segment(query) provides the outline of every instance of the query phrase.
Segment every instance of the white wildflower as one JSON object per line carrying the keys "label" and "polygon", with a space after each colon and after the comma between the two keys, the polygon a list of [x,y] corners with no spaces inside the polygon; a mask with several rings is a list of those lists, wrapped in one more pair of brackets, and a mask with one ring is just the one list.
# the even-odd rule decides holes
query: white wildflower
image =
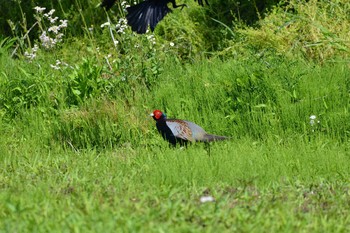
{"label": "white wildflower", "polygon": [[36,56],[36,53],[32,51],[33,52],[27,52],[27,50],[24,54],[24,55],[28,60],[29,58],[30,63]]}
{"label": "white wildflower", "polygon": [[201,197],[200,198],[200,202],[203,203],[210,202],[214,202],[215,201],[214,197],[210,196],[203,196]]}
{"label": "white wildflower", "polygon": [[60,23],[62,23],[58,26],[61,28],[66,28],[68,24],[68,20],[59,20]]}
{"label": "white wildflower", "polygon": [[128,11],[125,9],[130,7],[130,6],[126,1],[122,1],[121,4],[122,9],[126,12]]}
{"label": "white wildflower", "polygon": [[56,41],[58,42],[62,41],[62,37],[65,35],[62,33],[58,33],[56,37]]}
{"label": "white wildflower", "polygon": [[175,44],[172,42],[169,43],[172,48]]}
{"label": "white wildflower", "polygon": [[309,117],[310,121],[310,125],[313,126],[315,123],[315,121],[317,117],[314,115],[312,115]]}
{"label": "white wildflower", "polygon": [[56,70],[60,70],[63,65],[65,68],[70,67],[68,64],[62,61],[58,60],[56,60],[56,63],[54,65],[50,64],[50,67]]}
{"label": "white wildflower", "polygon": [[34,44],[34,47],[32,49],[33,52],[37,52],[39,48],[37,44]]}
{"label": "white wildflower", "polygon": [[101,23],[101,28],[105,27],[106,26],[110,26],[110,22],[106,22],[102,24]]}
{"label": "white wildflower", "polygon": [[54,17],[56,18],[49,18],[50,23],[55,23],[58,18],[59,17]]}
{"label": "white wildflower", "polygon": [[154,35],[152,34],[151,34],[147,36],[147,38],[152,44],[156,44]]}
{"label": "white wildflower", "polygon": [[29,62],[30,62],[35,59],[36,55],[37,52],[39,48],[37,44],[36,45],[35,43],[33,48],[31,48],[30,52],[26,51],[24,54],[24,55],[28,60],[29,58]]}
{"label": "white wildflower", "polygon": [[52,16],[55,11],[55,9],[51,9],[48,14],[50,16]]}
{"label": "white wildflower", "polygon": [[54,25],[55,26],[51,26],[48,30],[50,32],[51,31],[55,33],[56,34],[58,34],[58,32],[60,29],[58,26]]}
{"label": "white wildflower", "polygon": [[50,64],[50,67],[56,70],[62,69],[59,67],[60,66]]}
{"label": "white wildflower", "polygon": [[39,38],[41,40],[42,44],[43,47],[49,49],[49,48],[53,48],[56,44],[57,42],[58,41],[54,39],[49,37],[48,35],[47,37],[45,30]]}
{"label": "white wildflower", "polygon": [[120,33],[125,34],[125,30],[127,29],[127,19],[125,18],[120,18],[117,24],[116,25],[117,32]]}
{"label": "white wildflower", "polygon": [[36,13],[41,13],[47,8],[43,7],[37,6],[33,8],[36,10]]}
{"label": "white wildflower", "polygon": [[315,120],[317,117],[315,115],[311,115],[310,118],[310,120]]}
{"label": "white wildflower", "polygon": [[43,16],[49,19],[51,19],[51,17],[55,11],[55,9],[51,9],[49,12],[44,14]]}
{"label": "white wildflower", "polygon": [[46,31],[43,31],[39,38],[41,41],[43,46],[46,47],[48,47],[45,45],[49,44],[50,40],[50,38],[46,35]]}

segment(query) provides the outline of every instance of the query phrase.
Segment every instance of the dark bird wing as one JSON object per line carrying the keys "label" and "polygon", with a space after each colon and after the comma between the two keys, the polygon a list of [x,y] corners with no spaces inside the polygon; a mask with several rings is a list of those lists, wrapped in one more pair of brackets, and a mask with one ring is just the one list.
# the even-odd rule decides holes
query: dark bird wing
{"label": "dark bird wing", "polygon": [[147,31],[149,25],[152,31],[153,31],[158,23],[165,17],[165,15],[172,11],[167,6],[166,1],[159,1],[147,0],[133,6],[127,8],[128,13],[126,17],[130,26],[131,26],[132,30],[138,32],[136,33],[142,34]]}
{"label": "dark bird wing", "polygon": [[[184,5],[186,4],[176,5],[175,0],[146,0],[126,9],[128,13],[126,17],[129,25],[131,26],[132,30],[140,34],[146,33],[148,26],[150,26],[151,31],[155,31],[154,30],[156,26],[171,10],[167,5],[167,3],[171,2],[174,8],[186,6]],[[100,6],[108,10],[115,4],[116,0],[103,0]],[[204,2],[209,6],[207,0],[196,0],[200,6],[204,6]]]}

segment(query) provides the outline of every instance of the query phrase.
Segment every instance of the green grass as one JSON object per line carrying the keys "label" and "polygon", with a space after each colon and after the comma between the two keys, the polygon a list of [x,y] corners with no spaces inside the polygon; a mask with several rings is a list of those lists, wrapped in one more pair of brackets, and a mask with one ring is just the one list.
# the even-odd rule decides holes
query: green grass
{"label": "green grass", "polygon": [[[189,65],[181,65],[170,60],[150,91],[143,83],[129,83],[136,88],[133,94],[124,91],[124,87],[109,79],[107,86],[114,86],[114,92],[100,90],[99,86],[93,86],[92,96],[74,104],[64,100],[70,96],[66,88],[70,81],[54,81],[56,74],[44,75],[40,80],[40,85],[35,84],[37,73],[32,75],[29,83],[34,91],[21,95],[26,104],[17,103],[16,114],[12,116],[10,109],[4,110],[1,125],[0,148],[1,156],[0,205],[1,231],[8,232],[102,231],[169,232],[231,231],[252,232],[344,232],[350,229],[349,208],[349,185],[350,161],[348,133],[349,129],[348,116],[349,100],[347,83],[343,81],[349,69],[341,64],[320,65],[276,59],[265,61],[241,61],[212,59]],[[204,145],[198,144],[185,149],[169,148],[156,131],[154,123],[148,115],[155,107],[165,110],[169,116],[191,120],[203,126],[208,132],[231,136],[232,140],[210,144],[210,157]],[[48,89],[55,91],[55,98],[59,104],[35,96],[50,96]],[[201,203],[200,198],[208,195],[214,197],[216,202]],[[320,122],[311,127],[309,117],[313,113]],[[7,70],[2,74],[10,80],[12,75],[17,74],[16,69],[11,72]],[[4,92],[3,100],[12,97],[17,92]],[[77,71],[86,73],[91,65],[84,65]],[[3,78],[2,87],[6,88],[10,82]],[[123,97],[117,93],[127,93]]]}
{"label": "green grass", "polygon": [[[272,140],[264,143],[244,139],[212,144],[210,157],[201,145],[182,150],[164,147],[152,148],[123,148],[99,153],[95,151],[72,152],[58,148],[38,150],[21,141],[16,145],[7,145],[10,155],[2,158],[3,169],[1,177],[1,229],[6,232],[23,231],[45,232],[50,231],[72,231],[76,232],[89,231],[128,231],[157,232],[164,231],[179,232],[213,231],[217,230],[229,232],[235,230],[246,232],[308,232],[312,231],[343,232],[349,229],[349,189],[348,182],[350,158],[348,148],[331,143],[318,145],[295,140],[293,144],[283,145]],[[212,195],[216,201],[209,203],[200,203],[199,198],[205,195]]]}
{"label": "green grass", "polygon": [[[34,27],[28,37],[0,39],[0,232],[264,232],[350,232],[350,150],[350,89],[347,33],[349,3],[344,0],[336,3],[329,1],[291,2],[287,5],[277,6],[263,18],[259,15],[246,19],[253,11],[242,12],[250,5],[235,6],[243,18],[235,10],[230,17],[237,18],[233,23],[213,21],[210,17],[229,20],[225,11],[221,16],[210,9],[193,7],[176,12],[159,24],[153,36],[133,35],[128,27],[122,34],[112,27],[89,29],[90,25],[104,20],[92,1],[77,15],[75,8],[81,8],[78,0],[69,10],[63,0],[57,15],[62,19],[69,19],[67,28],[62,30],[65,39],[52,48],[44,48],[38,37],[52,25],[47,19],[40,21],[45,27]],[[148,115],[155,109],[160,109],[170,117],[193,121],[210,133],[229,136],[230,140],[205,145],[195,144],[185,148],[170,148],[157,132],[154,120]],[[15,35],[21,36],[32,26],[16,23]],[[252,22],[259,17],[258,27],[248,28],[241,20]],[[216,201],[201,203],[201,197],[212,197]],[[119,43],[114,46],[111,40],[111,34]],[[36,55],[30,59],[24,52]],[[221,4],[213,1],[213,6]]]}

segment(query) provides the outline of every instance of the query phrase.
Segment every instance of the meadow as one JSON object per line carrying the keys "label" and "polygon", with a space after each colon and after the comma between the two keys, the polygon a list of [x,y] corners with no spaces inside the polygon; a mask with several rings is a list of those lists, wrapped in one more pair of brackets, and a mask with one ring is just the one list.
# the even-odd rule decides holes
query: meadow
{"label": "meadow", "polygon": [[[61,0],[56,12],[48,13],[57,2],[53,1],[42,12],[31,2],[33,19],[29,18],[28,8],[18,11],[23,13],[6,12],[12,17],[11,35],[0,37],[0,232],[297,232],[350,232],[350,59],[350,42],[348,38],[350,23],[350,4],[346,1],[291,1],[287,3],[267,0],[271,7],[263,10],[256,6],[257,13],[249,11],[251,3],[234,8],[241,13],[225,12],[232,17],[225,21],[226,14],[215,14],[215,7],[220,5],[220,1],[213,1],[209,9],[198,8],[196,3],[189,3],[190,7],[167,16],[157,27],[154,34],[136,35],[122,21],[124,2],[115,7],[115,17],[107,24],[105,12],[95,7],[99,1],[90,1],[84,6],[77,0],[70,8]],[[197,143],[184,148],[171,148],[157,132],[154,120],[148,115],[155,109],[160,109],[170,117],[189,120],[197,123],[210,133],[229,136],[230,140],[212,143],[210,147]],[[57,14],[59,18],[54,25],[50,22]],[[74,11],[76,6],[82,11]]]}

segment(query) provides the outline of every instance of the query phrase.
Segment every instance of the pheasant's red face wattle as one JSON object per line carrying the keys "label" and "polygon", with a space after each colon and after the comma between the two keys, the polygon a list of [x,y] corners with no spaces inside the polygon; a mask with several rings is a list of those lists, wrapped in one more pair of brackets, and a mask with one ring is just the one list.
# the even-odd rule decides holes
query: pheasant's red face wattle
{"label": "pheasant's red face wattle", "polygon": [[162,118],[163,114],[160,110],[154,110],[153,113],[153,115],[152,115],[155,120],[158,120]]}

